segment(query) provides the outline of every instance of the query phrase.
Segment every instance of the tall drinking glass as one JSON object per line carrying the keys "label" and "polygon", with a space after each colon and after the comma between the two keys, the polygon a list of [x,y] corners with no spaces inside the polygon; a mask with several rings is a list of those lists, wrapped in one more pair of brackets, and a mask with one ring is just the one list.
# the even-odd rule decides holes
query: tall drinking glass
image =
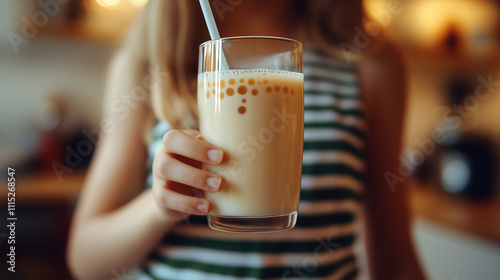
{"label": "tall drinking glass", "polygon": [[208,216],[209,227],[218,230],[232,232],[256,232],[277,231],[293,228],[296,222],[300,190],[302,162],[304,117],[302,59],[302,46],[300,42],[290,39],[271,37],[234,37],[207,41],[200,46],[198,85],[197,97],[200,117],[200,131],[205,140],[222,148],[226,157],[221,166],[204,166],[209,170],[222,176],[227,183],[219,193],[206,194],[214,206],[213,210]]}

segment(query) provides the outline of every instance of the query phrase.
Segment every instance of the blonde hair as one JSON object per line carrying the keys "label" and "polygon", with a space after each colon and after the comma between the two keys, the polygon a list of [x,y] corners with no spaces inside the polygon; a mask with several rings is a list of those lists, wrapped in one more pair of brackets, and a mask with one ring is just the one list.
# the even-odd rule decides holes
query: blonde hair
{"label": "blonde hair", "polygon": [[[135,60],[141,62],[136,67],[148,67],[152,73],[159,73],[162,78],[154,84],[150,91],[149,103],[156,118],[167,122],[174,128],[180,129],[197,127],[198,112],[196,98],[196,85],[198,54],[198,46],[203,42],[209,39],[208,32],[204,26],[203,17],[197,1],[191,0],[150,0],[131,31],[121,51],[133,56]],[[354,27],[361,25],[363,18],[362,0],[289,0],[296,4],[298,17],[302,22],[301,26],[306,29],[310,41],[316,46],[326,52],[336,55],[340,53],[337,46],[341,42],[352,42],[354,35]]]}

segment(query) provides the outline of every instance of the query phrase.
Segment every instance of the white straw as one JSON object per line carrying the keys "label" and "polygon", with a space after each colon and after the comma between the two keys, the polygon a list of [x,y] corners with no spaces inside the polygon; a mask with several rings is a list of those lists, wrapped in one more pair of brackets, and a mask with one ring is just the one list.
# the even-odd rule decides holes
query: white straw
{"label": "white straw", "polygon": [[220,37],[216,24],[210,5],[208,0],[199,0],[205,20],[212,40],[219,39]]}
{"label": "white straw", "polygon": [[[199,0],[204,17],[209,31],[210,36],[212,40],[220,39],[220,35],[217,26],[208,0]],[[223,51],[221,51],[222,70],[226,70],[230,68],[229,67],[225,58]]]}

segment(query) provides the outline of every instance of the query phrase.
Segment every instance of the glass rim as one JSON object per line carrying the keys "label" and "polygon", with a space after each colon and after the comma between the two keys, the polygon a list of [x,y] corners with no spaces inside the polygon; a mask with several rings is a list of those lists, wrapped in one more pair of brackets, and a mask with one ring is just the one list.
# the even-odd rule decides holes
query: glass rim
{"label": "glass rim", "polygon": [[211,43],[219,41],[221,42],[226,41],[244,40],[251,39],[259,39],[263,40],[280,41],[286,42],[298,45],[302,48],[302,44],[300,41],[293,39],[284,37],[272,36],[235,36],[233,37],[225,37],[217,39],[214,39],[206,41],[201,44],[200,43],[200,48],[203,47],[208,44]]}

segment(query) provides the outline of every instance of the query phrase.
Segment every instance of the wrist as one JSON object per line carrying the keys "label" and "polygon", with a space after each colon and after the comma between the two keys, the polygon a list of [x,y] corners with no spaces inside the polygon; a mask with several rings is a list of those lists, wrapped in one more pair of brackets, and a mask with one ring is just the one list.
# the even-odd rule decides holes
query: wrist
{"label": "wrist", "polygon": [[157,228],[160,230],[166,231],[175,226],[180,219],[175,219],[158,206],[154,200],[152,190],[147,190],[142,194],[146,206],[148,209],[149,216],[153,227]]}

